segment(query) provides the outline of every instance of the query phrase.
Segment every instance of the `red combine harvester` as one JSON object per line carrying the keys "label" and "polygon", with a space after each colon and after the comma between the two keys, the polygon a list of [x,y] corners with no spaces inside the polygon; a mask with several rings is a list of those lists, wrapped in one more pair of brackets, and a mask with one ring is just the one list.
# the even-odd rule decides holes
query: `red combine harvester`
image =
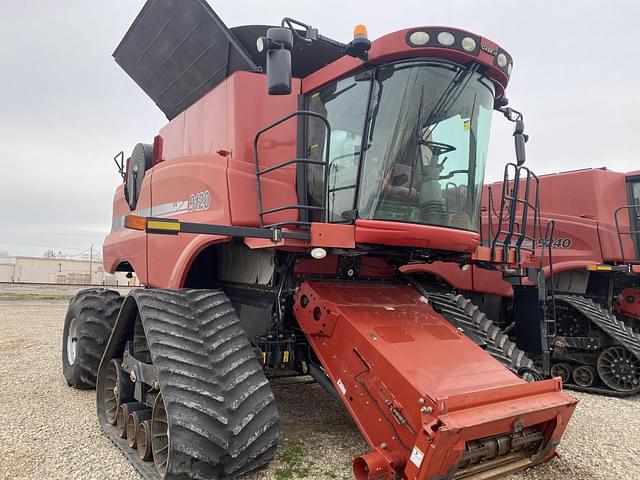
{"label": "red combine harvester", "polygon": [[[640,247],[640,171],[625,174],[603,169],[585,169],[539,177],[540,207],[539,221],[530,220],[527,230],[528,237],[540,225],[554,220],[553,234],[545,239],[538,236],[537,245],[543,259],[543,270],[550,295],[548,313],[555,310],[556,318],[549,314],[545,325],[540,322],[537,309],[531,307],[536,301],[531,285],[514,285],[502,279],[502,273],[479,268],[476,264],[464,272],[457,267],[440,262],[429,265],[406,267],[410,271],[430,272],[471,297],[489,317],[515,334],[518,346],[534,358],[542,354],[540,343],[536,341],[545,331],[549,334],[550,358],[550,375],[559,376],[572,389],[612,395],[630,395],[640,392]],[[483,196],[483,233],[490,238],[497,235],[501,218],[495,207],[499,202],[504,183],[497,183],[485,188]]]}
{"label": "red combine harvester", "polygon": [[[504,94],[513,62],[507,51],[485,38],[459,29],[421,26],[391,33],[371,43],[360,25],[348,45],[323,36],[310,26],[285,17],[281,27],[249,26],[227,28],[204,1],[148,1],[114,53],[115,59],[170,119],[151,144],[137,144],[128,160],[117,160],[125,184],[115,190],[112,230],[103,245],[106,271],[133,271],[147,288],[135,289],[124,298],[101,288],[81,292],[72,299],[65,323],[62,366],[70,386],[97,389],[98,418],[103,430],[147,479],[227,478],[263,467],[274,457],[278,436],[278,412],[268,379],[286,372],[312,376],[347,408],[372,450],[353,460],[356,479],[489,479],[552,459],[577,402],[562,391],[560,379],[526,382],[536,375],[530,360],[470,302],[418,283],[398,270],[410,261],[484,262],[495,266],[517,268],[532,255],[515,245],[481,247],[478,221],[490,122],[494,108],[516,123],[515,144],[520,163],[525,159],[522,116],[507,107]],[[466,307],[453,318],[438,311],[463,302]],[[527,168],[510,164],[517,180]],[[464,205],[452,205],[463,195]]]}

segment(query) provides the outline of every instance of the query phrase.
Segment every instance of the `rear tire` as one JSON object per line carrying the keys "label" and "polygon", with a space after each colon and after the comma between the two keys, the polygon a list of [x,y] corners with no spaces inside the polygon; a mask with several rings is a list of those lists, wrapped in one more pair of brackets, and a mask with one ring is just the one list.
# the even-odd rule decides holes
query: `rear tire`
{"label": "rear tire", "polygon": [[62,347],[62,357],[63,373],[68,385],[78,389],[95,389],[98,368],[122,303],[123,299],[118,292],[101,288],[93,288],[79,291],[70,301],[64,324]]}

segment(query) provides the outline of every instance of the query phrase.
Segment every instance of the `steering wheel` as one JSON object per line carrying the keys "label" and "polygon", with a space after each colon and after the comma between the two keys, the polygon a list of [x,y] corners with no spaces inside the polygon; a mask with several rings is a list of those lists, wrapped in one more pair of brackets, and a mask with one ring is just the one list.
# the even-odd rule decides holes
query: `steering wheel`
{"label": "steering wheel", "polygon": [[445,175],[439,176],[439,180],[448,179],[452,178],[454,175],[459,174],[469,174],[469,170],[464,169],[462,170],[453,170],[449,172]]}
{"label": "steering wheel", "polygon": [[420,144],[428,147],[431,151],[434,156],[440,156],[440,155],[455,151],[456,147],[445,143],[428,140],[424,140],[420,139]]}

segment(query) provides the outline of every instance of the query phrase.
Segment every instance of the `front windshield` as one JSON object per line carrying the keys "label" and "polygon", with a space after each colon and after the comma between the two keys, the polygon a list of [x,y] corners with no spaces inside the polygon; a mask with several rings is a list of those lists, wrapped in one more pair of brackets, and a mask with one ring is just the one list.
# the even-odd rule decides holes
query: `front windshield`
{"label": "front windshield", "polygon": [[484,175],[494,92],[491,82],[476,72],[474,67],[466,68],[436,61],[422,61],[384,66],[377,71],[368,123],[368,140],[365,148],[357,209],[359,218],[428,224],[477,231],[479,220],[479,204]]}

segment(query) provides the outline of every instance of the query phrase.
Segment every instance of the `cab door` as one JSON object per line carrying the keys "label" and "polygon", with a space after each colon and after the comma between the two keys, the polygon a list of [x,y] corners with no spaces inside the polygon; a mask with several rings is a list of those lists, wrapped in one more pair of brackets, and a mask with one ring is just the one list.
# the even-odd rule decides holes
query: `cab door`
{"label": "cab door", "polygon": [[635,207],[630,209],[630,219],[631,231],[634,232],[633,236],[636,253],[635,260],[640,260],[640,176],[627,178],[629,201],[629,205],[635,205]]}
{"label": "cab door", "polygon": [[[324,161],[327,145],[329,146],[329,169],[327,180],[329,185],[325,185],[324,169],[316,165],[306,167],[306,182],[307,204],[316,207],[322,205],[325,194],[329,223],[352,221],[348,213],[355,210],[363,135],[371,85],[370,77],[349,77],[327,85],[307,95],[307,109],[326,117],[331,127],[331,138],[326,138],[325,124],[316,118],[308,118],[306,126],[305,153],[307,158],[318,161]],[[311,221],[319,221],[321,216],[318,210],[311,212]]]}

